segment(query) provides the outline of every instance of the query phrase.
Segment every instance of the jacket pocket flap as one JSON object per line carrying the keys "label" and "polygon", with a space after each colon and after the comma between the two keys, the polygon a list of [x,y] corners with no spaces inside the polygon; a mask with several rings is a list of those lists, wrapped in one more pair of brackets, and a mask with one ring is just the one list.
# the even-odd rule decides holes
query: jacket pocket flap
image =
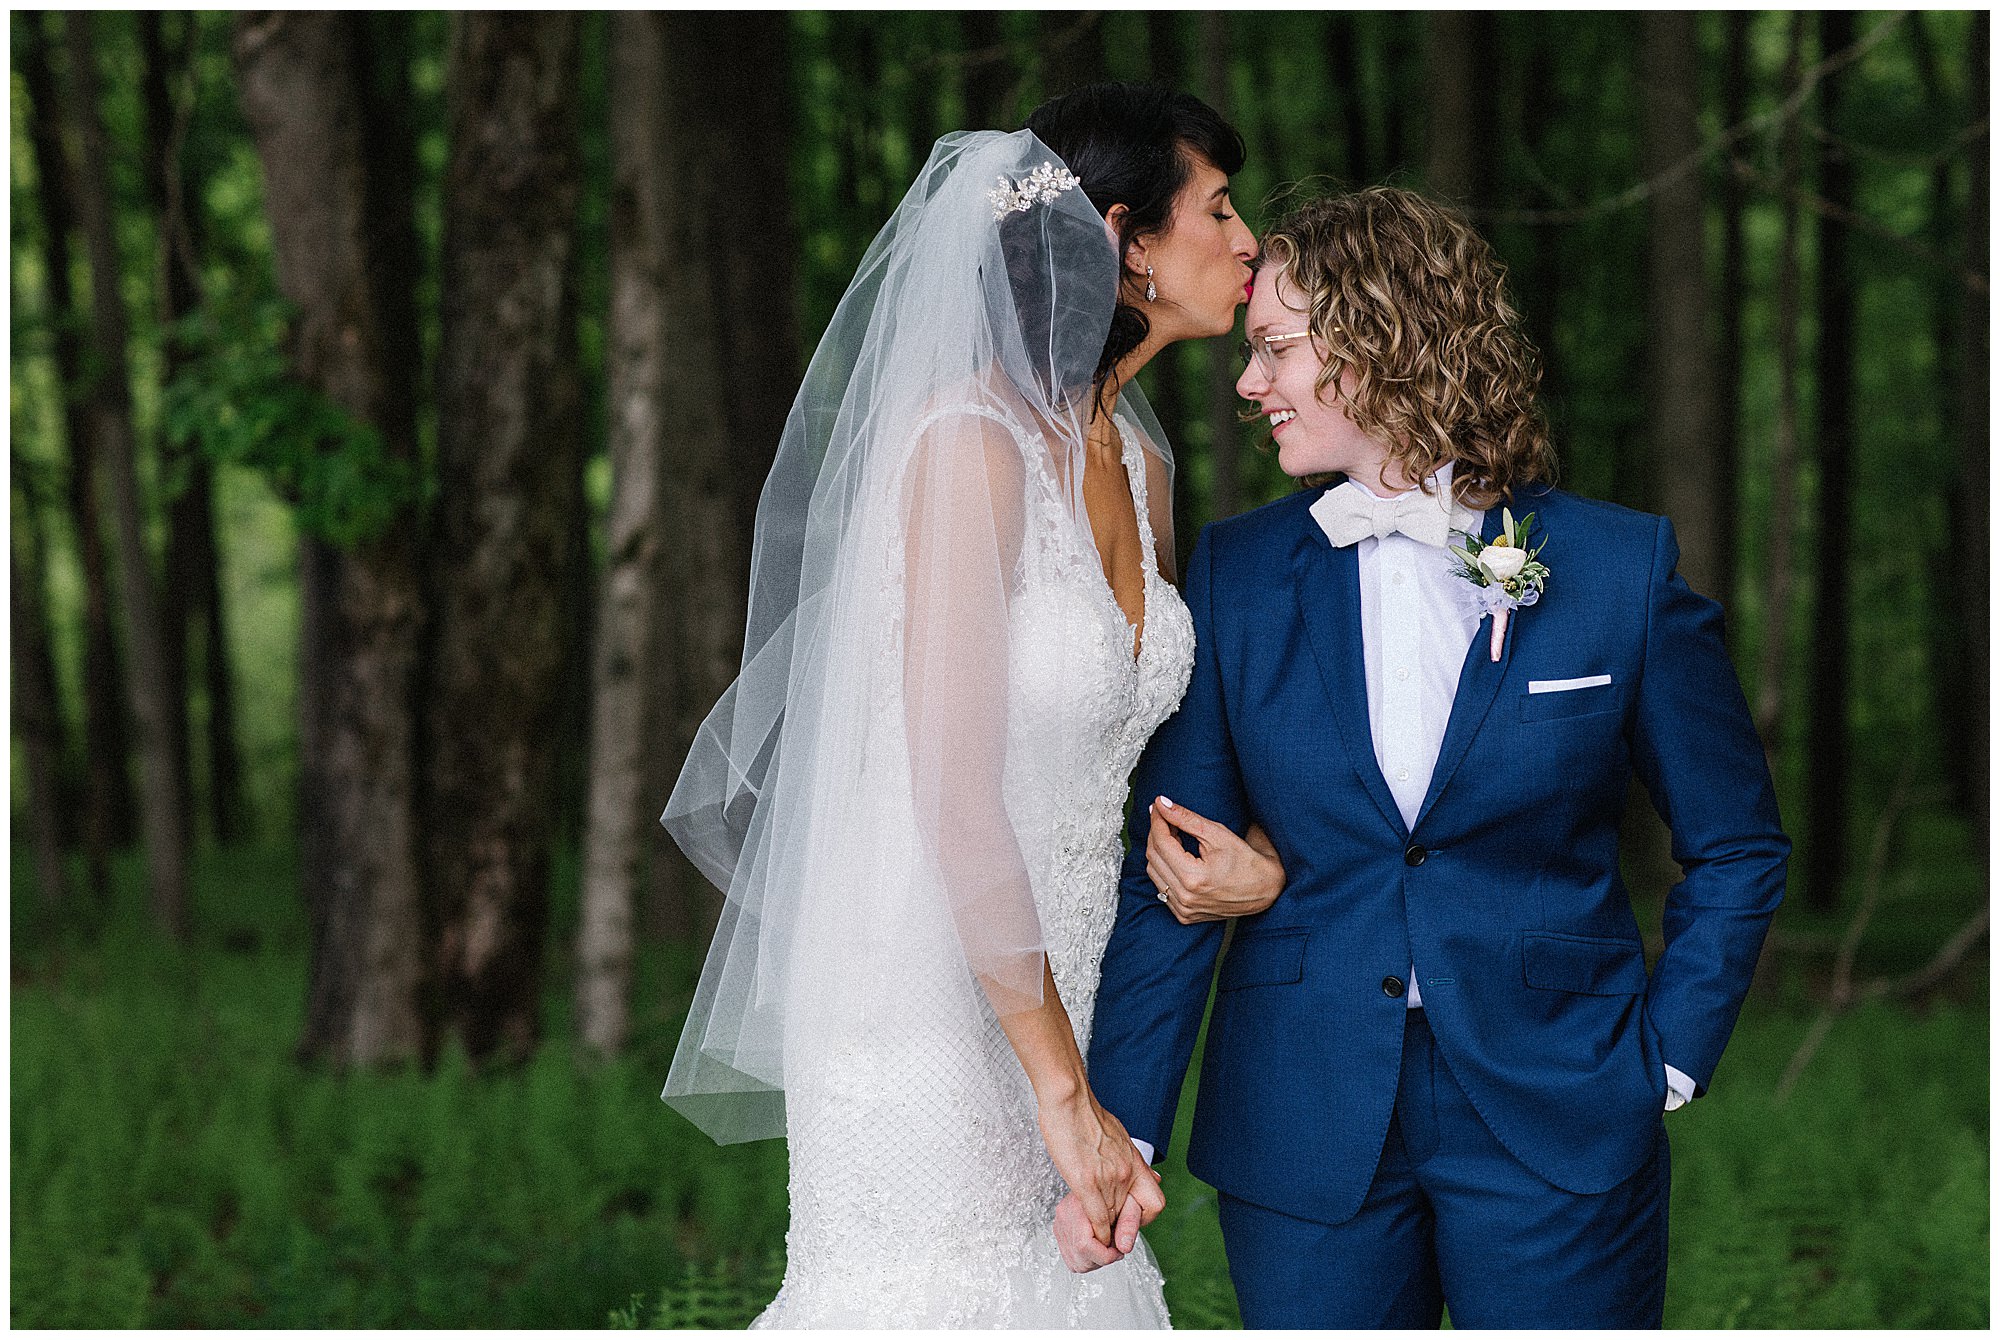
{"label": "jacket pocket flap", "polygon": [[1647,977],[1642,946],[1634,942],[1543,933],[1527,935],[1523,940],[1525,981],[1531,987],[1598,995],[1636,995],[1646,991]]}
{"label": "jacket pocket flap", "polygon": [[1252,986],[1293,983],[1302,979],[1304,954],[1310,932],[1305,929],[1268,931],[1237,938],[1232,944],[1222,966],[1220,989],[1226,991]]}

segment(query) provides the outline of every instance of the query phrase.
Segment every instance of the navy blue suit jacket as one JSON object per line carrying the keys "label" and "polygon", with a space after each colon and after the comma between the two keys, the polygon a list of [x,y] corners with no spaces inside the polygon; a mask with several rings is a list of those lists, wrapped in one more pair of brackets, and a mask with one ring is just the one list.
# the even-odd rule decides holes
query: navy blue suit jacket
{"label": "navy blue suit jacket", "polygon": [[[1117,921],[1105,954],[1088,1065],[1095,1094],[1138,1137],[1165,1151],[1223,937],[1221,923],[1178,924],[1144,873],[1149,805],[1162,794],[1240,832],[1260,822],[1283,858],[1288,886],[1270,910],[1240,921],[1219,975],[1187,1162],[1196,1176],[1237,1197],[1300,1217],[1339,1224],[1360,1208],[1392,1117],[1407,1002],[1387,990],[1415,964],[1430,1025],[1448,1065],[1496,1137],[1531,1170],[1562,1189],[1593,1194],[1620,1183],[1651,1156],[1665,1097],[1664,1061],[1706,1086],[1730,1033],[1784,885],[1788,850],[1764,756],[1723,641],[1721,610],[1676,575],[1678,548],[1667,520],[1550,489],[1530,488],[1512,506],[1530,512],[1550,576],[1541,603],[1511,616],[1500,661],[1491,661],[1485,622],[1468,649],[1432,781],[1415,825],[1407,829],[1375,761],[1365,689],[1356,549],[1332,547],[1308,511],[1319,491],[1304,492],[1202,531],[1185,582],[1198,642],[1190,688],[1139,762]],[[1634,772],[1669,826],[1683,878],[1666,898],[1664,951],[1649,977],[1638,926],[1619,873],[1618,825]],[[1606,686],[1530,695],[1528,682],[1603,675]]]}

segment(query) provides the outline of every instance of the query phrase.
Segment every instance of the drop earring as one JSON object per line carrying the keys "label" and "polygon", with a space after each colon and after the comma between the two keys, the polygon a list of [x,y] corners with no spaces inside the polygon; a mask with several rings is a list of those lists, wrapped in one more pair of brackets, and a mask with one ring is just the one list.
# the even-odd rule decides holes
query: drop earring
{"label": "drop earring", "polygon": [[1145,298],[1149,303],[1157,300],[1157,290],[1153,281],[1154,268],[1148,264],[1146,271],[1148,281],[1145,290]]}

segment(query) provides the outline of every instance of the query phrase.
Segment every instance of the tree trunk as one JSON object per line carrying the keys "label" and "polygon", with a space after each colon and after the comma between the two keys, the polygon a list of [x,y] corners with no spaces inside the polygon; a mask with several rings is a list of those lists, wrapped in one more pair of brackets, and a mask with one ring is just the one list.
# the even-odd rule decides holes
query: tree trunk
{"label": "tree trunk", "polygon": [[[1244,510],[1240,475],[1242,428],[1235,416],[1240,403],[1234,388],[1238,373],[1235,353],[1230,340],[1202,340],[1206,366],[1206,398],[1211,448],[1211,516],[1224,519]],[[1233,54],[1228,12],[1210,9],[1200,14],[1200,32],[1202,96],[1224,119],[1230,116],[1230,71]]]}
{"label": "tree trunk", "polygon": [[67,502],[83,583],[83,712],[86,785],[81,804],[82,838],[89,886],[100,905],[110,898],[110,851],[132,839],[137,805],[130,778],[125,678],[113,629],[108,569],[101,527],[97,477],[83,390],[82,315],[72,290],[70,234],[76,225],[76,186],[62,132],[60,106],[42,14],[22,14],[15,19],[25,38],[21,68],[30,96],[30,130],[42,215],[47,289],[46,310],[58,383],[63,389],[63,424],[67,454]]}
{"label": "tree trunk", "polygon": [[1681,550],[1680,572],[1695,590],[1727,603],[1729,593],[1720,586],[1720,535],[1715,498],[1733,483],[1721,475],[1715,455],[1715,362],[1708,329],[1708,284],[1703,177],[1697,169],[1669,178],[1670,169],[1697,154],[1701,143],[1699,71],[1694,13],[1650,11],[1642,16],[1643,174],[1659,184],[1651,197],[1648,223],[1648,337],[1652,478],[1648,492],[1675,526]]}
{"label": "tree trunk", "polygon": [[1149,10],[1145,12],[1148,58],[1152,82],[1174,89],[1183,88],[1184,64],[1177,32],[1179,11]]}
{"label": "tree trunk", "polygon": [[1493,13],[1467,10],[1438,10],[1426,14],[1424,33],[1425,85],[1429,127],[1424,177],[1432,189],[1451,201],[1488,206],[1493,199],[1497,150],[1497,97],[1491,69],[1499,31]]}
{"label": "tree trunk", "polygon": [[[785,25],[772,13],[671,13],[659,18],[670,75],[661,136],[665,167],[660,202],[666,236],[660,281],[672,319],[664,332],[659,417],[674,443],[663,507],[670,542],[654,590],[651,617],[664,640],[657,652],[651,700],[668,714],[649,734],[651,770],[645,784],[652,806],[662,807],[702,719],[737,674],[747,610],[749,553],[756,499],[769,470],[798,379],[791,206],[785,190],[792,114],[784,98],[759,98],[718,123],[711,109],[728,96],[734,64],[782,70],[788,63]],[[653,886],[684,895],[670,907],[669,928],[684,934],[705,932],[721,905],[657,827]],[[762,184],[754,195],[733,185],[744,180]]]}
{"label": "tree trunk", "polygon": [[1404,97],[1398,95],[1422,76],[1421,71],[1412,72],[1411,66],[1418,64],[1417,48],[1420,40],[1419,17],[1404,11],[1369,16],[1382,24],[1383,39],[1379,48],[1381,65],[1386,72],[1383,84],[1393,92],[1382,99],[1382,153],[1379,176],[1385,179],[1411,167],[1410,134]]}
{"label": "tree trunk", "polygon": [[[1805,819],[1803,845],[1806,904],[1824,911],[1837,905],[1847,857],[1846,807],[1849,758],[1847,718],[1850,681],[1850,589],[1835,564],[1820,564],[1817,582],[1809,681]],[[1816,302],[1818,333],[1815,358],[1816,438],[1819,450],[1816,538],[1822,552],[1837,553],[1849,531],[1853,480],[1854,276],[1849,262],[1845,224],[1823,213],[1817,227]],[[1855,201],[1855,170],[1838,144],[1824,143],[1820,153],[1820,194],[1834,210],[1851,210]],[[1818,19],[1822,60],[1846,49],[1855,38],[1852,12],[1824,10]],[[1844,132],[1842,106],[1849,73],[1830,73],[1820,86],[1822,123],[1836,136]]]}
{"label": "tree trunk", "polygon": [[[172,700],[181,706],[174,714],[183,808],[195,815],[189,724],[192,707],[190,667],[192,645],[199,636],[207,703],[208,808],[216,841],[226,843],[237,836],[242,803],[239,761],[235,743],[234,697],[228,654],[212,503],[212,466],[199,451],[162,442],[167,473],[184,476],[184,487],[170,499],[163,610]],[[202,183],[185,178],[179,154],[193,107],[177,107],[170,81],[183,80],[192,72],[197,15],[183,14],[180,39],[170,47],[158,11],[137,12],[143,54],[146,146],[144,180],[156,222],[156,288],[162,325],[170,329],[199,306],[200,210],[187,207],[190,199],[199,199]],[[186,364],[180,344],[170,339],[164,345],[162,382],[170,382]]]}
{"label": "tree trunk", "polygon": [[578,114],[579,20],[572,14],[463,13],[453,19],[447,66],[449,153],[444,189],[438,512],[427,562],[437,595],[434,646],[427,665],[426,883],[439,928],[433,967],[439,1022],[475,1058],[524,1059],[538,1039],[542,957],[547,928],[563,641],[562,578],[568,533],[579,521],[568,484],[581,443],[577,329],[577,213],[581,176]]}
{"label": "tree trunk", "polygon": [[1342,167],[1349,185],[1357,188],[1373,181],[1373,161],[1369,149],[1369,124],[1360,53],[1361,36],[1358,14],[1335,10],[1324,15],[1326,38],[1325,69],[1332,84],[1331,104],[1340,110],[1343,151]]}
{"label": "tree trunk", "polygon": [[[1720,193],[1722,236],[1720,327],[1715,379],[1717,398],[1714,425],[1716,491],[1714,495],[1715,529],[1715,595],[1729,608],[1735,608],[1739,567],[1742,385],[1744,371],[1743,316],[1748,285],[1745,227],[1746,189],[1743,177],[1733,169],[1733,155],[1721,168]],[[1723,16],[1726,36],[1722,93],[1724,126],[1738,125],[1750,114],[1749,36],[1751,14],[1731,10]]]}
{"label": "tree trunk", "polygon": [[[300,538],[300,841],[303,888],[311,923],[307,1018],[297,1053],[346,1066],[419,1058],[426,1042],[420,1003],[423,921],[417,860],[414,748],[420,603],[414,515],[404,515],[383,534],[346,552],[309,535]],[[415,409],[420,350],[413,298],[419,254],[411,212],[415,149],[407,130],[405,73],[394,42],[378,42],[361,15],[272,11],[238,17],[232,45],[241,103],[261,160],[279,290],[299,311],[290,339],[293,367],[302,381],[381,434],[394,457],[417,457]]]}
{"label": "tree trunk", "polygon": [[98,78],[91,14],[66,15],[72,123],[78,148],[77,201],[90,254],[93,376],[87,390],[91,440],[109,486],[115,518],[122,611],[134,671],[129,687],[141,769],[140,807],[151,911],[160,928],[177,940],[185,940],[189,929],[186,810],[181,807],[172,717],[181,705],[171,701],[158,594],[148,548],[137,467],[126,354],[127,333],[110,182],[109,145],[99,109]]}
{"label": "tree trunk", "polygon": [[1106,79],[1103,23],[1105,15],[1100,11],[1042,10],[1037,13],[1040,36],[1038,51],[1042,58],[1041,97],[1045,100]]}
{"label": "tree trunk", "polygon": [[65,874],[59,792],[63,741],[45,594],[45,566],[38,489],[32,479],[24,490],[24,516],[29,560],[24,565],[17,545],[10,545],[12,712],[13,729],[26,764],[29,829],[40,904],[51,915],[71,905]]}
{"label": "tree trunk", "polygon": [[[1567,364],[1557,346],[1559,322],[1566,310],[1564,288],[1573,236],[1567,227],[1548,226],[1530,230],[1524,289],[1519,295],[1525,327],[1542,360],[1540,395],[1550,417],[1559,478],[1565,478],[1575,446],[1561,419]],[[1521,92],[1522,137],[1532,158],[1546,165],[1551,155],[1553,135],[1561,117],[1560,86],[1557,76],[1555,28],[1548,15],[1520,15],[1527,30]],[[1529,209],[1546,204],[1539,187],[1517,179],[1509,188],[1520,208]]]}
{"label": "tree trunk", "polygon": [[[1957,439],[1958,495],[1970,505],[1963,521],[1967,541],[1957,554],[1981,553],[1990,531],[1990,301],[1986,289],[1962,293],[1959,314],[1953,420]],[[1963,560],[1955,565],[1958,597],[1945,616],[1963,623],[1967,728],[1954,746],[1969,755],[1964,771],[1970,786],[1961,801],[1964,812],[1972,817],[1979,860],[1985,861],[1989,834],[1990,698],[1988,579],[1983,565]],[[1985,272],[1990,262],[1990,165],[1988,141],[1983,139],[1970,154],[1962,262],[1967,271]],[[1973,16],[1973,36],[1967,47],[1973,120],[1984,126],[1990,115],[1990,13],[1982,10]]]}
{"label": "tree trunk", "polygon": [[958,35],[953,17],[933,11],[915,10],[902,15],[905,24],[898,37],[908,51],[929,53],[930,65],[905,70],[904,126],[912,172],[922,169],[937,138],[949,128],[940,124],[942,84],[936,62]]}
{"label": "tree trunk", "polygon": [[577,1032],[586,1046],[606,1056],[620,1052],[628,1036],[633,914],[651,826],[664,797],[647,793],[645,761],[661,724],[647,709],[658,645],[655,617],[663,571],[662,469],[673,439],[660,417],[670,312],[663,283],[668,223],[660,196],[666,188],[669,69],[663,26],[656,15],[628,10],[611,16],[610,117],[612,184],[610,227],[610,306],[606,360],[610,409],[608,430],[612,483],[594,660],[586,829],[583,854],[575,994]]}
{"label": "tree trunk", "polygon": [[[1797,190],[1801,180],[1801,155],[1796,116],[1782,122],[1778,143],[1780,186],[1777,203],[1781,217],[1776,324],[1776,351],[1779,379],[1775,449],[1773,454],[1763,636],[1760,650],[1755,720],[1775,775],[1781,748],[1794,581],[1792,566],[1797,514],[1799,314],[1800,292]],[[1781,88],[1796,89],[1801,73],[1805,18],[1796,12],[1791,16]]]}
{"label": "tree trunk", "polygon": [[1006,31],[1003,11],[977,9],[961,11],[959,17],[966,60],[964,68],[964,95],[968,127],[982,129],[1007,129],[1011,124],[1017,111],[1016,82],[1019,74],[1012,43]]}
{"label": "tree trunk", "polygon": [[[1183,573],[1199,526],[1194,505],[1191,468],[1194,458],[1191,434],[1187,431],[1190,420],[1187,356],[1193,352],[1182,343],[1163,348],[1140,374],[1153,411],[1176,454],[1173,507],[1177,551],[1175,572]],[[1179,11],[1148,10],[1145,14],[1150,81],[1174,89],[1185,88],[1185,65],[1179,34]]]}
{"label": "tree trunk", "polygon": [[[1946,533],[1928,563],[1932,609],[1928,621],[1932,668],[1932,707],[1938,751],[1952,804],[1972,825],[1982,857],[1986,840],[1987,675],[1986,668],[1986,580],[1979,566],[1964,558],[1987,547],[1988,358],[1987,295],[1970,289],[1958,274],[1943,273],[1934,281],[1932,318],[1947,455],[1955,486],[1943,490]],[[1929,240],[1939,256],[1959,251],[1966,273],[1983,272],[1986,265],[1989,162],[1983,141],[1966,159],[1967,195],[1963,223],[1954,217],[1954,162],[1938,160],[1931,168]],[[1935,124],[1955,124],[1967,116],[1983,126],[1988,114],[1987,14],[1973,17],[1974,37],[1966,46],[1969,108],[1952,99],[1929,26],[1942,17],[1918,13],[1908,20],[1912,52]]]}

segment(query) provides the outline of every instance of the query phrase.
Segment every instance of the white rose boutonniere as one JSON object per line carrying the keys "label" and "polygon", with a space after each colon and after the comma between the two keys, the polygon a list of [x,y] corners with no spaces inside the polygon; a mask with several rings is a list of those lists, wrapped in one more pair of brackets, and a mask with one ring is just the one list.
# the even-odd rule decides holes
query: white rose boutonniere
{"label": "white rose boutonniere", "polygon": [[1508,508],[1504,509],[1500,533],[1489,543],[1462,531],[1467,543],[1450,547],[1460,564],[1455,573],[1478,588],[1477,602],[1485,613],[1494,616],[1489,645],[1491,661],[1500,660],[1507,621],[1513,610],[1534,605],[1540,598],[1550,570],[1536,560],[1542,545],[1528,548],[1528,537],[1535,515],[1531,513],[1517,524]]}

